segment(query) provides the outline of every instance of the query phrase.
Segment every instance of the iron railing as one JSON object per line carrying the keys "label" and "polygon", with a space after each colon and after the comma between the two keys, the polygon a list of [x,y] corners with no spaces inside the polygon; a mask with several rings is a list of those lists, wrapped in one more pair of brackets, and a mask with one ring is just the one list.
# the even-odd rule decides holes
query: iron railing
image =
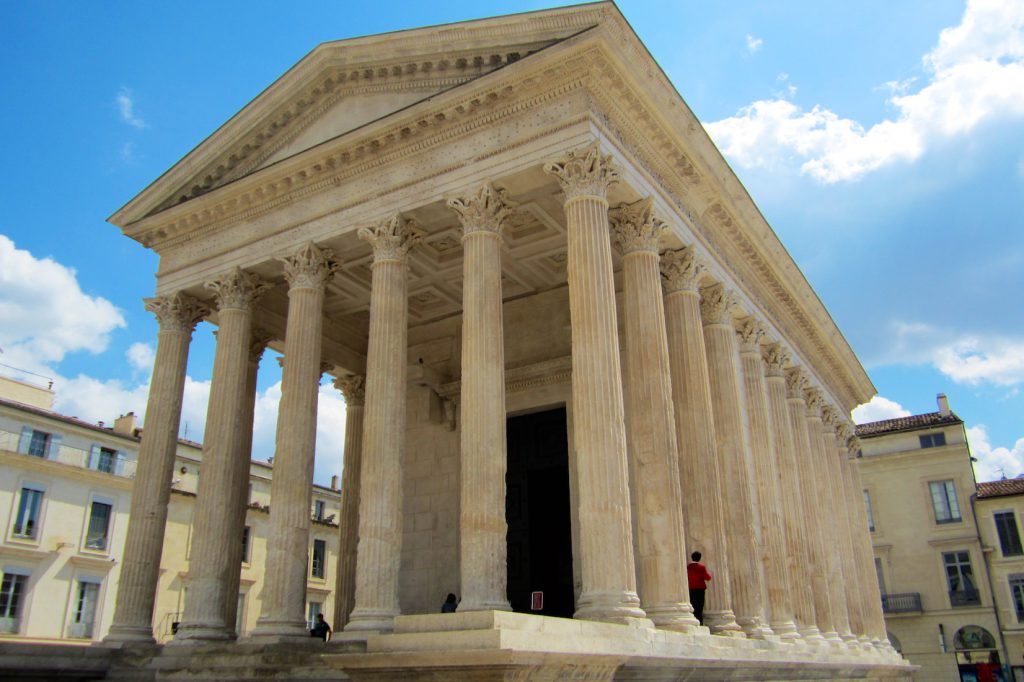
{"label": "iron railing", "polygon": [[881,595],[883,612],[888,614],[894,613],[922,612],[921,597],[920,593],[914,592],[909,593],[885,594]]}

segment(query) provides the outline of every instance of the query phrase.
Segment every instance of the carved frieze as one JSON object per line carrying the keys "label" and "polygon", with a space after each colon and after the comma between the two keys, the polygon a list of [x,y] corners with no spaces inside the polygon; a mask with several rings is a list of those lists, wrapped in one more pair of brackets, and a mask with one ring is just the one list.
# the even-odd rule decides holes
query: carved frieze
{"label": "carved frieze", "polygon": [[543,167],[545,172],[557,178],[561,185],[567,201],[584,196],[605,198],[609,186],[619,181],[620,173],[611,156],[602,154],[599,143],[596,141],[584,148],[571,150],[563,158],[545,163]]}
{"label": "carved frieze", "polygon": [[668,228],[667,224],[653,214],[653,197],[649,196],[631,204],[622,204],[609,210],[609,218],[612,240],[624,254],[640,251],[658,253],[659,238]]}
{"label": "carved frieze", "polygon": [[143,299],[145,308],[156,316],[161,331],[185,332],[191,334],[194,330],[196,325],[210,313],[210,309],[206,304],[191,296],[179,292],[174,294]]}
{"label": "carved frieze", "polygon": [[508,198],[506,190],[497,188],[489,181],[481,186],[476,192],[465,197],[454,197],[446,200],[446,205],[454,211],[459,217],[464,236],[476,232],[485,232],[500,234],[503,225],[511,216],[515,208],[516,204]]}
{"label": "carved frieze", "polygon": [[733,311],[737,304],[737,298],[734,292],[728,289],[720,282],[704,287],[700,290],[701,298],[701,314],[704,325],[723,324],[731,324]]}
{"label": "carved frieze", "polygon": [[323,287],[332,279],[339,269],[339,265],[334,259],[334,254],[331,249],[318,247],[312,242],[307,242],[292,256],[278,259],[284,264],[284,275],[291,289],[306,288],[318,289]]}
{"label": "carved frieze", "polygon": [[213,291],[218,310],[223,310],[228,308],[249,311],[253,306],[271,286],[271,285],[255,274],[247,272],[237,266],[227,274],[220,278],[206,283],[205,287]]}
{"label": "carved frieze", "polygon": [[663,285],[666,293],[672,293],[680,291],[689,291],[694,292],[698,290],[700,277],[705,271],[705,266],[697,256],[693,246],[686,246],[680,249],[666,252],[661,256],[660,266],[663,279]]}

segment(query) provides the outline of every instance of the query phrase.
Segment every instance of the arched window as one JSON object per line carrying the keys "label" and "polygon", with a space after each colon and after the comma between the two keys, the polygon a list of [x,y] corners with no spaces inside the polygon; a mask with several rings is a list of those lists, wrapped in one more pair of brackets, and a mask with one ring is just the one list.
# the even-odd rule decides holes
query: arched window
{"label": "arched window", "polygon": [[994,638],[987,630],[978,626],[969,625],[961,628],[957,631],[954,640],[954,648],[957,650],[972,650],[995,649],[996,645]]}

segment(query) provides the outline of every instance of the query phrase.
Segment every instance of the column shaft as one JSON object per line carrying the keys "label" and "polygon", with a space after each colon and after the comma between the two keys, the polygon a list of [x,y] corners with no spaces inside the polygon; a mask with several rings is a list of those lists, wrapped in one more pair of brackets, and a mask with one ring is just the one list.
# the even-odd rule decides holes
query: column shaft
{"label": "column shaft", "polygon": [[353,376],[338,379],[335,384],[344,394],[346,406],[344,453],[341,493],[341,507],[339,521],[339,554],[335,596],[334,630],[339,631],[345,629],[355,602],[355,592],[359,521],[360,488],[365,390],[365,381],[363,376]]}
{"label": "column shaft", "polygon": [[164,537],[171,480],[177,443],[189,345],[195,324],[209,311],[196,300],[181,294],[146,300],[146,307],[158,317],[160,328],[147,406],[145,427],[139,449],[138,462],[113,621],[106,642],[153,641],[153,615]]}
{"label": "column shaft", "polygon": [[835,623],[838,632],[843,642],[852,642],[856,640],[851,628],[850,610],[847,600],[847,571],[844,567],[848,541],[845,495],[836,455],[836,442],[834,429],[835,411],[829,405],[822,409],[822,423],[821,438],[822,444],[821,459],[823,480],[827,484],[823,488],[823,493],[828,498],[826,523],[831,524],[832,550],[828,554],[830,559],[829,576]]}
{"label": "column shaft", "polygon": [[831,541],[834,525],[831,512],[834,508],[827,493],[828,483],[826,478],[823,446],[821,438],[822,426],[820,417],[821,399],[817,389],[805,390],[807,408],[805,417],[809,456],[805,473],[806,488],[816,511],[809,519],[813,519],[811,527],[817,552],[812,581],[815,587],[817,624],[827,641],[836,642],[841,641],[837,626],[837,615],[842,606],[836,600],[840,589],[837,583],[835,555]]}
{"label": "column shaft", "polygon": [[854,505],[853,495],[861,492],[854,489],[850,469],[846,461],[848,452],[845,443],[845,438],[840,430],[836,448],[835,463],[839,473],[842,490],[842,513],[846,522],[841,531],[846,533],[844,540],[845,549],[844,578],[848,606],[850,614],[851,629],[862,645],[871,643],[866,633],[866,624],[863,609],[862,594],[867,589],[860,571],[859,548],[857,534],[861,520],[858,509]]}
{"label": "column shaft", "polygon": [[664,299],[673,401],[679,458],[680,481],[687,547],[702,553],[714,576],[707,589],[704,621],[716,635],[743,636],[731,606],[731,590],[726,533],[722,509],[720,464],[716,448],[715,426],[697,283],[703,268],[695,257],[692,246],[666,253],[662,259],[665,293]]}
{"label": "column shaft", "polygon": [[754,461],[764,552],[762,557],[766,586],[767,608],[770,625],[775,634],[788,639],[800,637],[793,619],[789,564],[791,552],[787,548],[778,458],[777,441],[769,409],[760,339],[764,330],[756,319],[748,318],[739,327],[742,371],[750,430],[750,446]]}
{"label": "column shaft", "polygon": [[675,432],[664,308],[662,302],[658,250],[658,235],[665,226],[651,215],[651,202],[650,198],[629,206],[618,207],[612,214],[613,236],[624,252],[623,297],[627,376],[626,389],[626,421],[633,486],[633,512],[636,516],[638,579],[641,607],[658,627],[680,631],[691,631],[700,624],[693,614],[686,585],[686,559],[677,446]]}
{"label": "column shaft", "polygon": [[757,499],[753,481],[753,466],[748,448],[743,401],[740,389],[737,365],[738,359],[734,328],[731,321],[731,310],[734,306],[732,295],[719,283],[702,290],[702,313],[718,451],[727,485],[718,492],[727,501],[723,510],[729,537],[727,548],[731,573],[732,600],[737,622],[750,637],[762,637],[772,633],[765,621],[764,596],[764,581],[760,559],[762,552],[758,529]]}
{"label": "column shaft", "polygon": [[402,464],[404,460],[406,429],[407,325],[407,251],[418,238],[413,224],[396,215],[373,229],[360,229],[360,236],[374,244],[366,382],[366,402],[364,415],[355,604],[345,630],[392,631],[394,618],[401,612],[398,592],[402,533]]}
{"label": "column shaft", "polygon": [[289,285],[281,400],[279,404],[271,496],[270,529],[262,595],[262,612],[252,637],[265,638],[308,637],[305,614],[311,500],[321,359],[324,287],[336,268],[331,252],[308,243],[294,256],[283,260]]}
{"label": "column shaft", "polygon": [[874,552],[867,523],[867,514],[863,497],[863,485],[860,474],[858,461],[854,458],[847,459],[853,485],[850,494],[853,501],[852,506],[856,511],[853,517],[859,520],[855,538],[860,565],[858,567],[862,589],[861,598],[861,608],[865,623],[866,633],[871,639],[871,643],[880,649],[892,650],[889,642],[881,602],[880,590],[874,564]]}

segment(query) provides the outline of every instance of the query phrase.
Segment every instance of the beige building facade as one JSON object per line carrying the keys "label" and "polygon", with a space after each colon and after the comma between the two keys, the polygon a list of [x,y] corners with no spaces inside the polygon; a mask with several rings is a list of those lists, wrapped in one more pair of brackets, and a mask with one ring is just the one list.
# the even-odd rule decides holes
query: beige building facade
{"label": "beige building facade", "polygon": [[997,624],[1001,634],[1000,646],[1005,653],[1005,663],[1013,668],[1014,680],[1024,680],[1024,549],[1021,542],[1021,525],[1024,518],[1024,477],[978,483],[974,509],[978,525],[982,547],[988,564],[988,579],[995,604]]}
{"label": "beige building facade", "polygon": [[[113,617],[136,474],[139,438],[133,414],[120,417],[110,426],[89,423],[53,412],[53,391],[3,376],[0,383],[0,526],[4,531],[0,551],[0,641],[98,643],[108,634]],[[201,444],[183,440],[177,442],[159,574],[154,603],[153,637],[162,643],[171,640],[182,615],[182,605],[188,591],[195,520],[195,504],[202,465]],[[248,473],[248,500],[243,534],[237,539],[242,548],[235,629],[243,636],[256,625],[264,582],[263,568],[268,536],[272,466],[253,460]],[[308,619],[332,613],[338,551],[339,490],[313,485],[309,561],[305,606]]]}

